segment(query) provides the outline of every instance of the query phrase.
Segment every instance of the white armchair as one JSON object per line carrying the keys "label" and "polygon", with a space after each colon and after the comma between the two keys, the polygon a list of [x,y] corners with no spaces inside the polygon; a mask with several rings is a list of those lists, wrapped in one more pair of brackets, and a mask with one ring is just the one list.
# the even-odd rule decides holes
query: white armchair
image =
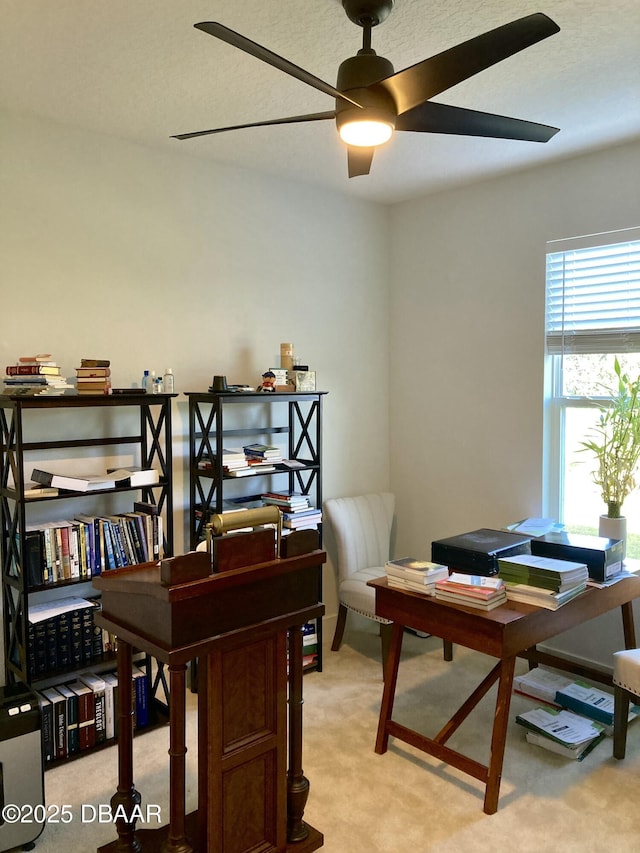
{"label": "white armchair", "polygon": [[385,575],[385,564],[390,554],[390,541],[395,505],[394,495],[389,493],[378,493],[346,498],[336,498],[327,500],[324,505],[325,516],[332,528],[337,544],[338,593],[339,603],[338,617],[332,644],[332,651],[338,651],[342,643],[348,611],[353,611],[380,623],[382,658],[384,663],[390,640],[391,623],[375,615],[375,591],[366,585],[368,581]]}

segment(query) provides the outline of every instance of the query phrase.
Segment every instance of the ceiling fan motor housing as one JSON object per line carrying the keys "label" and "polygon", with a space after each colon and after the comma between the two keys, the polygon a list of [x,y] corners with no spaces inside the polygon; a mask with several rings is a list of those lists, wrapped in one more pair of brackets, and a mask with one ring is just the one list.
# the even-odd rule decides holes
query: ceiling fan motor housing
{"label": "ceiling fan motor housing", "polygon": [[392,63],[385,58],[377,55],[373,51],[367,52],[360,51],[357,55],[344,60],[341,64],[338,73],[336,88],[354,98],[364,109],[357,108],[342,99],[336,99],[336,122],[338,129],[347,122],[367,119],[374,121],[381,121],[395,127],[397,112],[395,103],[391,95],[381,87],[376,87],[374,83],[393,74],[394,70]]}

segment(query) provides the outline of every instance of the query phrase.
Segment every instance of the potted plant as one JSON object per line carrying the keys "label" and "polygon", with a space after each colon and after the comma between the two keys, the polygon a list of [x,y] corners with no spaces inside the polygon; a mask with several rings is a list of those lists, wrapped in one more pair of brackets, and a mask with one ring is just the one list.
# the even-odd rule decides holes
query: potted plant
{"label": "potted plant", "polygon": [[599,535],[617,539],[626,539],[626,520],[622,514],[623,502],[636,486],[635,476],[640,460],[640,376],[633,380],[623,371],[617,358],[614,359],[614,369],[617,379],[617,387],[606,387],[605,391],[610,401],[599,403],[601,411],[597,424],[592,428],[587,439],[581,443],[582,449],[591,452],[597,459],[597,468],[592,474],[593,481],[600,487],[602,496],[608,511],[600,517]]}

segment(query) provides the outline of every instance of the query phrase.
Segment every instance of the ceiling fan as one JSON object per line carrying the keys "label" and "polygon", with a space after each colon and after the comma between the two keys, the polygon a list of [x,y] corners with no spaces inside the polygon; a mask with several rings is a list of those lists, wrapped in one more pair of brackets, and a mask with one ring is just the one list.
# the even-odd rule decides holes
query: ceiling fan
{"label": "ceiling fan", "polygon": [[340,136],[347,144],[349,178],[369,173],[376,147],[389,139],[394,131],[437,133],[545,142],[558,132],[558,128],[518,119],[447,105],[430,99],[481,71],[558,32],[559,26],[543,13],[531,14],[478,36],[396,73],[389,60],[376,54],[371,47],[371,30],[386,19],[393,7],[393,0],[341,0],[349,20],[363,28],[363,45],[356,55],[345,60],[339,66],[336,88],[253,41],[217,22],[198,22],[195,27],[236,47],[311,86],[335,98],[335,110],[174,135],[176,139],[182,140],[244,128],[335,119]]}

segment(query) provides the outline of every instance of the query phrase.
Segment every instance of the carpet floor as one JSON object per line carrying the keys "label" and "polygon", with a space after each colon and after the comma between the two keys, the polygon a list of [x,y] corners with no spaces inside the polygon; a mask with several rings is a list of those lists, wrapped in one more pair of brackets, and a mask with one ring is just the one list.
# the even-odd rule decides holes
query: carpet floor
{"label": "carpet floor", "polygon": [[[325,853],[500,853],[515,848],[521,853],[601,853],[638,853],[640,844],[640,721],[630,725],[625,761],[612,759],[612,738],[606,738],[582,761],[568,760],[526,742],[524,729],[514,723],[516,713],[536,706],[533,701],[514,693],[498,811],[489,817],[482,810],[484,790],[480,782],[392,738],[386,755],[375,755],[374,746],[382,689],[379,640],[372,622],[370,629],[348,631],[339,653],[326,652],[323,673],[309,673],[304,680],[304,771],[311,783],[305,818],[325,836]],[[405,635],[393,718],[428,735],[435,734],[492,667],[493,659],[455,646],[453,663],[444,662],[440,640]],[[67,824],[48,824],[36,843],[38,853],[88,853],[117,837],[114,826],[91,818],[101,804],[109,803],[117,781],[117,751],[112,747],[50,770],[45,774],[46,804],[70,804],[73,820]],[[144,803],[158,806],[164,824],[168,821],[168,727],[138,736],[134,742],[135,783]],[[448,743],[486,764],[495,700],[495,686]],[[187,810],[196,808],[196,697],[188,693]],[[516,671],[526,671],[524,661]]]}

